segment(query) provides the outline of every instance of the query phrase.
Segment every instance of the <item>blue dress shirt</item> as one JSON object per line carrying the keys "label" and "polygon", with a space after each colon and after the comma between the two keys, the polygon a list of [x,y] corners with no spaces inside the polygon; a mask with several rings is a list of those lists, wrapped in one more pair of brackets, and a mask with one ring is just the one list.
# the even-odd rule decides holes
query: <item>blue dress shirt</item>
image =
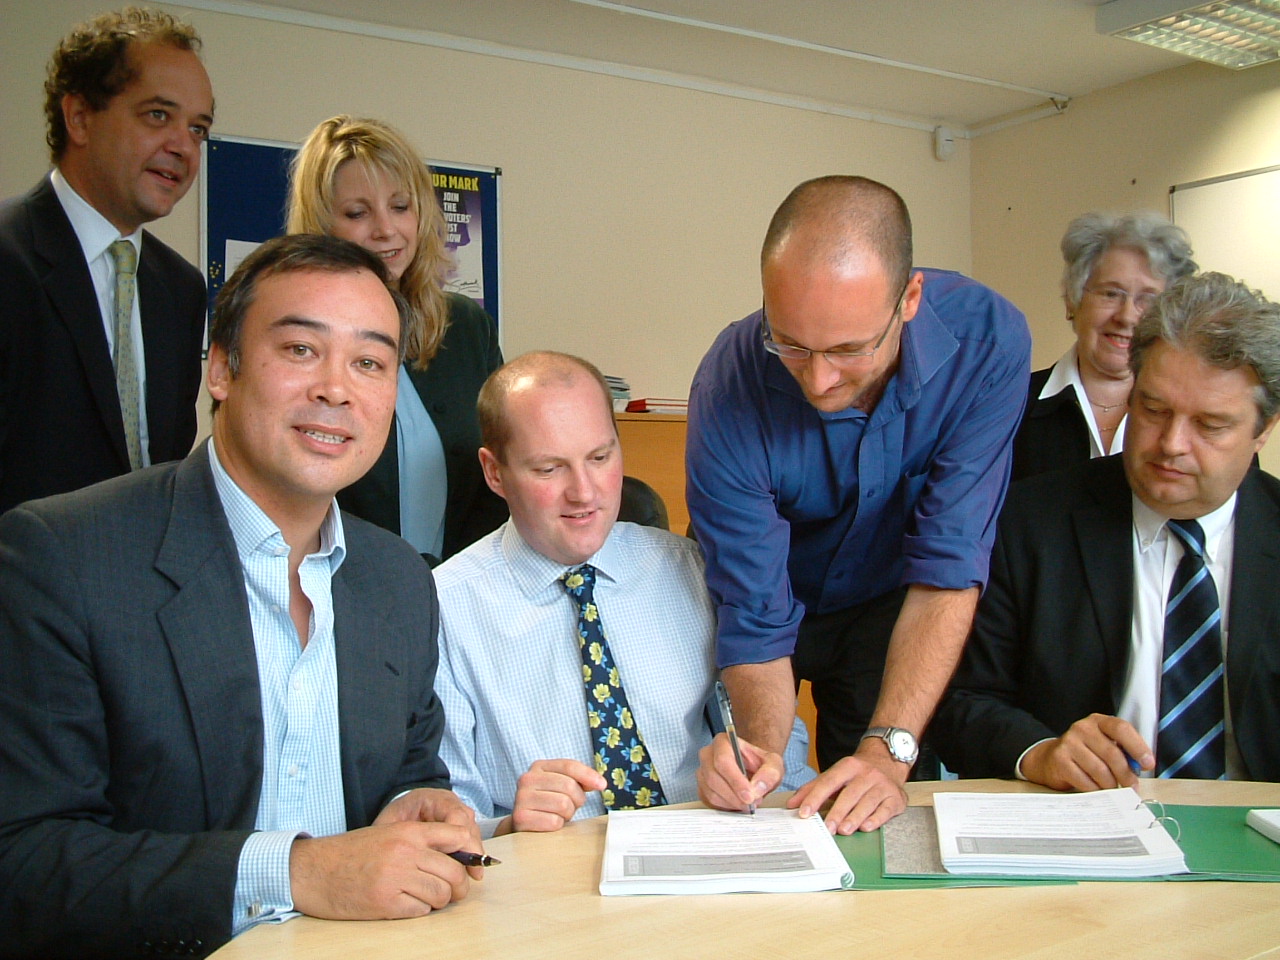
{"label": "blue dress shirt", "polygon": [[[534,551],[510,522],[434,569],[440,605],[440,662],[435,683],[448,722],[440,753],[450,772],[454,791],[477,812],[483,832],[491,834],[501,818],[511,814],[518,779],[536,759],[570,758],[592,765],[575,605],[557,580],[568,568]],[[715,677],[713,660],[714,616],[697,544],[662,530],[624,522],[616,524],[602,548],[587,561],[598,569],[594,595],[622,683],[669,803],[695,800],[698,751],[712,739],[706,711]],[[813,775],[804,764],[808,745],[800,728],[787,750],[788,786],[794,788]],[[590,793],[574,819],[604,814],[600,793]]]}
{"label": "blue dress shirt", "polygon": [[985,583],[996,520],[1008,484],[1011,440],[1024,408],[1029,372],[1030,337],[1023,314],[992,290],[956,273],[924,269],[924,296],[915,317],[903,326],[900,365],[871,414],[852,408],[829,414],[814,409],[779,358],[763,350],[758,312],[724,330],[701,362],[691,389],[687,452],[688,500],[695,531],[706,552],[708,585],[717,604],[719,665],[761,662],[791,655],[805,610],[824,613],[847,608],[909,583],[958,590]]}
{"label": "blue dress shirt", "polygon": [[446,504],[449,496],[445,454],[439,433],[403,363],[399,367],[395,421],[399,488],[400,535],[411,543],[418,552],[438,557],[443,555]]}
{"label": "blue dress shirt", "polygon": [[258,665],[264,736],[262,790],[254,829],[241,851],[234,897],[233,935],[262,920],[282,921],[293,916],[288,854],[298,835],[327,836],[344,832],[347,828],[340,762],[337,678],[331,579],[346,555],[340,511],[333,504],[321,528],[320,551],[304,558],[298,570],[302,588],[312,605],[309,640],[303,649],[290,613],[289,552],[280,530],[226,473],[212,440],[208,441],[212,475],[234,539],[244,576]]}

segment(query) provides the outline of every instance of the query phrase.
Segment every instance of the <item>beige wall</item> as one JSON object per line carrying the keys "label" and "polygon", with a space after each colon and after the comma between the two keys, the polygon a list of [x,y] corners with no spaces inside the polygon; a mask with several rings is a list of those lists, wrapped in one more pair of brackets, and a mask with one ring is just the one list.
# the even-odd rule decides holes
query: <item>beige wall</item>
{"label": "beige wall", "polygon": [[[1122,211],[1148,209],[1169,215],[1168,190],[1174,185],[1280,163],[1280,62],[1237,72],[1202,64],[1192,64],[1078,98],[1064,115],[985,136],[972,143],[973,265],[975,276],[1001,290],[1027,312],[1033,334],[1035,368],[1051,364],[1073,341],[1058,291],[1062,264],[1057,244],[1068,221],[1091,209]],[[1280,473],[1280,440],[1262,454],[1264,467]],[[1272,299],[1280,298],[1280,290],[1266,291]]]}
{"label": "beige wall", "polygon": [[[790,187],[806,177],[833,172],[861,172],[901,188],[916,218],[920,262],[966,270],[970,267],[970,177],[967,141],[947,163],[933,159],[930,134],[688,90],[392,41],[173,7],[200,29],[217,100],[216,133],[298,141],[321,119],[341,111],[380,116],[402,127],[428,157],[502,167],[504,345],[508,356],[541,346],[585,354],[609,372],[629,378],[638,395],[684,396],[698,360],[721,326],[755,308],[760,296],[755,259],[768,216]],[[25,191],[46,169],[40,87],[47,55],[70,24],[107,6],[105,0],[11,0],[0,40],[0,122],[5,130],[0,196]],[[195,262],[198,254],[198,204],[193,194],[155,231]]]}
{"label": "beige wall", "polygon": [[1120,211],[1147,209],[1169,215],[1168,190],[1173,185],[1280,163],[1280,62],[1239,72],[1201,64],[1188,65],[1078,98],[1064,115],[989,135],[972,142],[973,263],[975,275],[1003,291],[1027,312],[1035,339],[1034,363],[1041,368],[1056,359],[1073,342],[1058,291],[1062,264],[1057,244],[1069,220],[1092,209]]}

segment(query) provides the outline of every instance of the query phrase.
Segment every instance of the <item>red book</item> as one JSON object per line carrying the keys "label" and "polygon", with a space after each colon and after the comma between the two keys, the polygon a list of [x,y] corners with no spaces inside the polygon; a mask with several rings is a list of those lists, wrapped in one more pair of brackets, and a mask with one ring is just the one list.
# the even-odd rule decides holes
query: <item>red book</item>
{"label": "red book", "polygon": [[642,398],[629,401],[626,408],[627,412],[639,412],[681,414],[688,414],[688,401],[683,399],[665,398]]}

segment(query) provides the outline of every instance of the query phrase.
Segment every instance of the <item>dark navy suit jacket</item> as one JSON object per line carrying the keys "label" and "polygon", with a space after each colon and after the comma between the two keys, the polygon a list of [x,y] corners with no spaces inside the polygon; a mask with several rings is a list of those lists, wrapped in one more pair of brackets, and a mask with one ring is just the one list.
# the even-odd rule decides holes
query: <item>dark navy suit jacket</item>
{"label": "dark navy suit jacket", "polygon": [[[73,490],[130,471],[114,374],[101,311],[83,251],[47,176],[31,192],[0,205],[0,512],[25,500]],[[197,429],[196,401],[200,383],[206,296],[201,273],[149,233],[144,232],[137,276],[146,368],[146,405],[151,463],[180,459],[190,451]]]}
{"label": "dark navy suit jacket", "polygon": [[[1092,460],[1014,484],[1000,519],[988,587],[978,607],[974,628],[953,683],[929,731],[946,766],[966,777],[1013,777],[1016,760],[1034,742],[1063,734],[1072,723],[1094,712],[1116,715],[1129,659],[1133,599],[1132,500],[1120,455]],[[1226,672],[1234,734],[1249,780],[1280,781],[1280,570],[1280,480],[1253,467],[1240,485],[1236,513]]]}

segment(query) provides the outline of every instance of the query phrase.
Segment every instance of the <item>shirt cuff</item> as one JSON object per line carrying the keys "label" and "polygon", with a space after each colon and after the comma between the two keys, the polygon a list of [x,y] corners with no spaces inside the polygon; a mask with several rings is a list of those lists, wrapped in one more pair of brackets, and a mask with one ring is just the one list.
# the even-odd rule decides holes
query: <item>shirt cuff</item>
{"label": "shirt cuff", "polygon": [[299,915],[293,908],[289,868],[291,845],[296,838],[310,836],[302,831],[262,831],[250,834],[242,848],[238,863],[236,886],[234,890],[232,935],[237,936],[245,930],[261,922],[282,922]]}
{"label": "shirt cuff", "polygon": [[1016,763],[1014,772],[1016,779],[1024,781],[1030,782],[1024,774],[1022,770],[1022,762],[1028,753],[1037,746],[1055,738],[1044,738],[1033,743],[1024,750],[1019,756]]}

